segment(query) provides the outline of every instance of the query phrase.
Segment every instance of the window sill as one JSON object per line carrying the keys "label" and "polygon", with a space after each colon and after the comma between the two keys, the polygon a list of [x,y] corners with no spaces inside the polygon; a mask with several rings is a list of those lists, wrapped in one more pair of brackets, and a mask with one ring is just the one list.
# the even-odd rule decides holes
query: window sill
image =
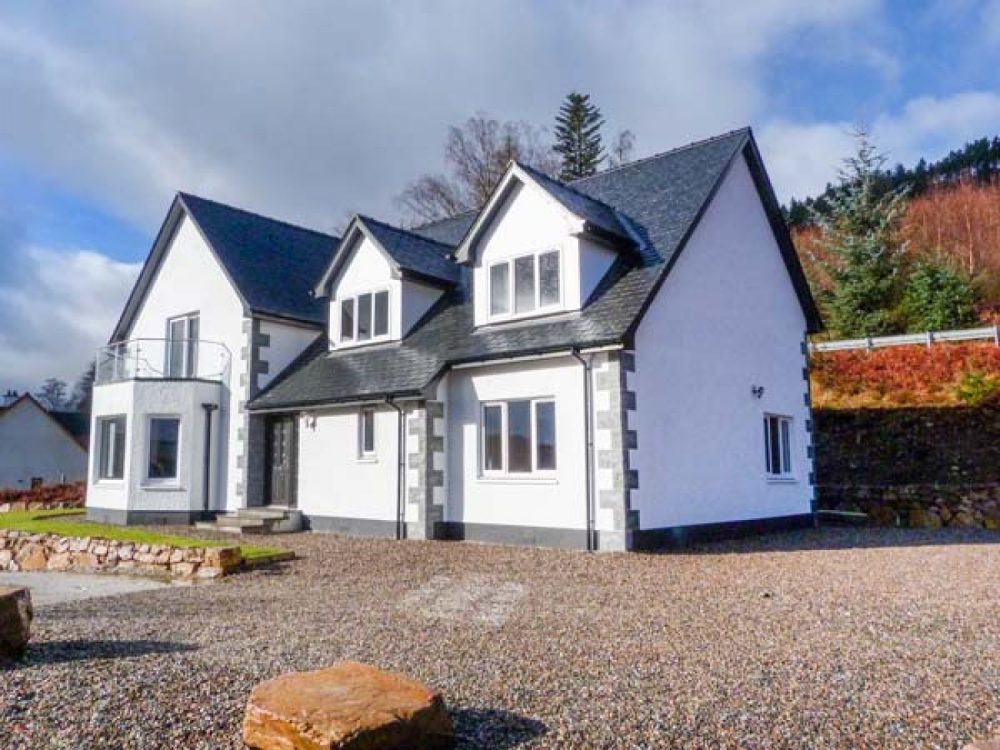
{"label": "window sill", "polygon": [[144,491],[159,491],[182,492],[186,490],[180,483],[174,482],[165,482],[145,481],[140,484],[140,489]]}
{"label": "window sill", "polygon": [[363,456],[357,458],[356,461],[357,463],[366,464],[376,464],[380,462],[377,456]]}
{"label": "window sill", "polygon": [[784,477],[780,476],[766,476],[765,478],[768,484],[793,484],[798,483],[798,479],[793,476]]}
{"label": "window sill", "polygon": [[523,476],[509,475],[492,476],[488,475],[481,475],[476,478],[478,482],[484,484],[518,484],[541,485],[555,485],[559,483],[558,477],[550,476],[535,476],[527,475]]}
{"label": "window sill", "polygon": [[124,479],[103,478],[95,480],[94,485],[98,487],[120,487],[124,485]]}

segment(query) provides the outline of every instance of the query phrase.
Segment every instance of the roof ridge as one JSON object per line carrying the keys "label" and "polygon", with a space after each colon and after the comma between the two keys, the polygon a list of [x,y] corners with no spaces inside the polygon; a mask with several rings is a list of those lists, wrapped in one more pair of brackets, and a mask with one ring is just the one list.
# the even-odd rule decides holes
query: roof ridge
{"label": "roof ridge", "polygon": [[177,191],[177,194],[183,198],[192,198],[219,206],[234,211],[285,226],[293,229],[334,239],[339,241],[341,238],[336,235],[307,227],[253,211],[240,207],[231,205],[220,201],[184,191]]}
{"label": "roof ridge", "polygon": [[438,246],[453,251],[455,246],[426,237],[414,231],[393,225],[381,220],[359,213],[357,215],[359,219],[376,224],[396,232],[402,233],[415,239]]}
{"label": "roof ridge", "polygon": [[706,145],[712,142],[728,138],[739,133],[750,133],[752,128],[748,125],[722,133],[669,149],[604,170],[597,173],[576,179],[569,183],[562,183],[569,187],[579,183],[622,170],[650,161],[693,148]]}

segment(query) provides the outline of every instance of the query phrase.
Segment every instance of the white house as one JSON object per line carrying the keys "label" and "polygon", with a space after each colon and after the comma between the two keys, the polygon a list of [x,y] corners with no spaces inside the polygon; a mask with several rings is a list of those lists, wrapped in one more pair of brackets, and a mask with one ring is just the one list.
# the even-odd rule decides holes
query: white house
{"label": "white house", "polygon": [[653,547],[696,536],[809,523],[813,512],[811,429],[805,336],[822,326],[750,130],[743,129],[565,184],[513,162],[483,209],[407,231],[356,215],[339,241],[181,194],[175,202],[98,371],[88,504],[91,516],[129,523],[228,510],[219,523],[253,523],[272,507],[316,530],[413,538],[465,539],[615,550]]}
{"label": "white house", "polygon": [[4,399],[10,403],[0,402],[0,489],[28,489],[38,486],[83,481],[86,477],[87,458],[85,416],[75,412],[48,410],[28,393]]}

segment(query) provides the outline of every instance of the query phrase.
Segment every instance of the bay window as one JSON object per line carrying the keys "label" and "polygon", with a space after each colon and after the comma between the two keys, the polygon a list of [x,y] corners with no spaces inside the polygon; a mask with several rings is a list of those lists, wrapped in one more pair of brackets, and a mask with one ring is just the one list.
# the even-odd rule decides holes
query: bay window
{"label": "bay window", "polygon": [[97,419],[98,427],[99,451],[98,456],[98,479],[119,480],[123,478],[124,472],[124,464],[126,441],[126,416],[116,416]]}
{"label": "bay window", "polygon": [[554,471],[556,466],[555,403],[552,399],[520,399],[506,401],[486,402],[481,405],[481,470],[484,475],[529,475]]}
{"label": "bay window", "polygon": [[157,481],[176,480],[178,476],[178,466],[180,430],[180,419],[176,417],[150,417],[149,422],[149,434],[147,479]]}

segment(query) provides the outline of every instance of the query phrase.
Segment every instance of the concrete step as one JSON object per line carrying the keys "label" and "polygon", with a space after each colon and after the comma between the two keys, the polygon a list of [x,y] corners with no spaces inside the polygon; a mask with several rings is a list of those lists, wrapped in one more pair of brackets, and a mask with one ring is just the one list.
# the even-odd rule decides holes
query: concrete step
{"label": "concrete step", "polygon": [[262,507],[255,507],[253,508],[241,508],[233,513],[239,517],[248,518],[283,520],[288,518],[289,514],[286,510],[278,508]]}
{"label": "concrete step", "polygon": [[296,532],[302,530],[302,515],[298,510],[275,507],[255,507],[238,509],[234,511],[218,515],[213,522],[198,522],[194,525],[200,529],[237,534],[263,534]]}

